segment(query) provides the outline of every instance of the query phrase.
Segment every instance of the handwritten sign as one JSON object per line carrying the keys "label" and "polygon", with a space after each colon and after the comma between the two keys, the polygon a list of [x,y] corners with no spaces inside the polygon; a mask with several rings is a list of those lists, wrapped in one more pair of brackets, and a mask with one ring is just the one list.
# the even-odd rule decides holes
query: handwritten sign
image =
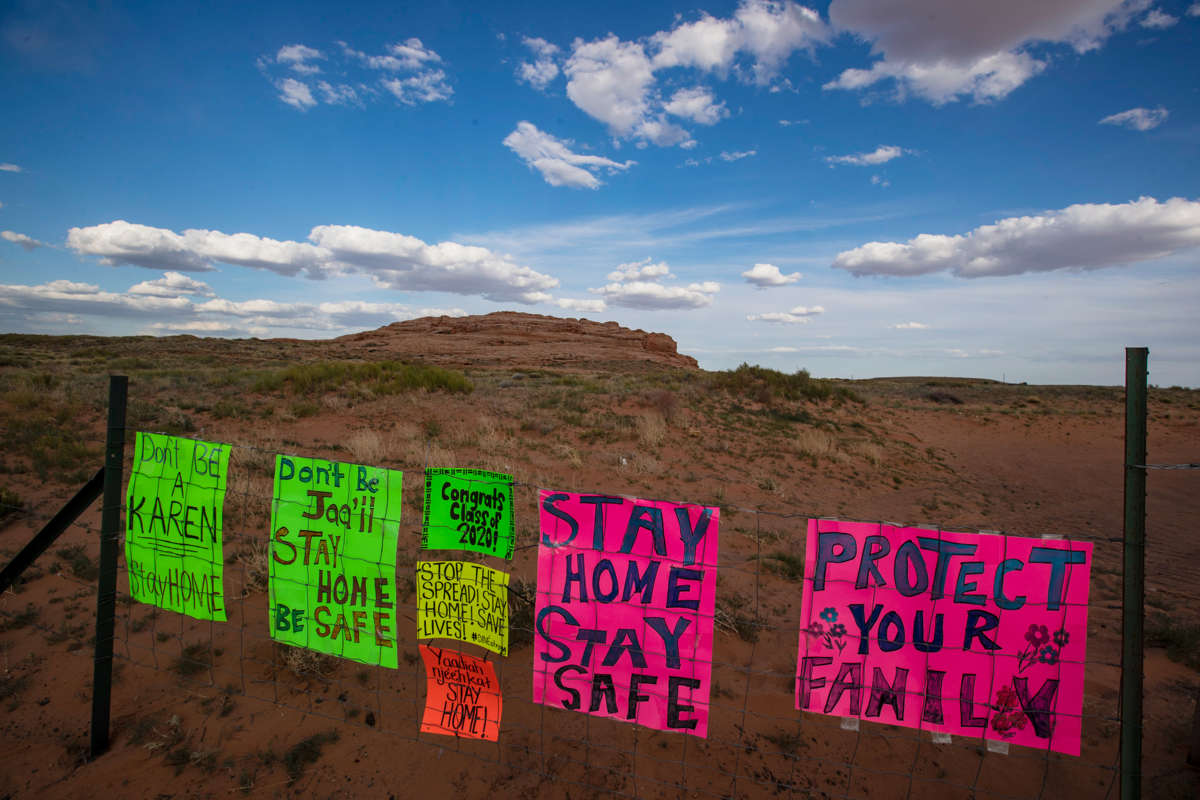
{"label": "handwritten sign", "polygon": [[502,695],[493,663],[466,654],[419,644],[427,675],[427,688],[425,709],[420,731],[460,737],[498,741],[502,708]]}
{"label": "handwritten sign", "polygon": [[438,550],[467,550],[511,560],[514,544],[513,480],[511,475],[481,470],[440,468],[426,470],[422,548]]}
{"label": "handwritten sign", "polygon": [[205,620],[225,621],[223,562],[222,515],[230,446],[157,434],[137,432],[135,440],[135,453],[127,489],[125,550],[131,595],[135,600]]}
{"label": "handwritten sign", "polygon": [[402,475],[401,471],[321,460],[277,455],[271,529],[269,600],[271,637],[279,641],[369,664],[397,667],[395,563],[401,508]]}
{"label": "handwritten sign", "polygon": [[797,709],[1012,743],[1079,755],[1092,544],[1083,542],[964,533],[827,520],[809,520],[796,683]]}
{"label": "handwritten sign", "polygon": [[418,639],[447,638],[476,644],[502,656],[508,655],[508,574],[481,564],[455,561],[417,561],[416,566],[416,585],[418,600]]}
{"label": "handwritten sign", "polygon": [[706,737],[708,724],[718,543],[719,509],[616,497],[541,490],[540,495],[540,526],[533,690],[534,702],[640,724],[646,727]]}

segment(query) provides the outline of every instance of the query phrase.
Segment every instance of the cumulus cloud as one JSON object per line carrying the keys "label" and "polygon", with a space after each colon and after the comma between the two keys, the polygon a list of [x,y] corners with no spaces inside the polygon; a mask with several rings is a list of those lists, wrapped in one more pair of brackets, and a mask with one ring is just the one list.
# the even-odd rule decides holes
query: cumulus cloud
{"label": "cumulus cloud", "polygon": [[570,140],[562,140],[542,131],[528,121],[520,121],[515,129],[503,140],[503,144],[513,151],[533,169],[538,170],[549,185],[596,189],[603,183],[594,174],[604,169],[610,175],[627,169],[637,163],[633,161],[619,162],[599,156],[575,153],[569,147],[574,143]]}
{"label": "cumulus cloud", "polygon": [[872,53],[882,57],[867,69],[847,68],[824,88],[857,90],[888,79],[895,82],[898,99],[910,93],[938,105],[966,97],[982,103],[1001,99],[1047,67],[1047,62],[1033,57],[1026,49],[1037,42],[1065,44],[1081,53],[1100,47],[1109,35],[1128,26],[1131,17],[1146,8],[1147,0],[1018,0],[1008,3],[963,3],[946,0],[914,0],[904,3],[880,3],[875,0],[834,0],[829,10],[831,24],[872,44]]}
{"label": "cumulus cloud", "polygon": [[921,322],[910,321],[891,325],[890,328],[898,330],[925,330],[930,328],[930,326]]}
{"label": "cumulus cloud", "polygon": [[301,111],[305,111],[317,104],[308,85],[301,81],[290,77],[277,81],[276,86],[280,92],[279,97],[283,102]]}
{"label": "cumulus cloud", "polygon": [[767,263],[756,263],[752,268],[740,274],[748,282],[762,288],[781,286],[797,283],[803,276],[800,272],[795,272],[784,275],[777,266]]}
{"label": "cumulus cloud", "polygon": [[316,246],[329,252],[334,262],[344,269],[368,275],[380,286],[391,289],[411,291],[441,291],[465,295],[477,295],[491,300],[532,303],[544,300],[544,291],[559,285],[557,279],[516,263],[485,248],[450,242],[428,244],[417,238],[397,233],[343,225],[326,225],[313,228],[309,238]]}
{"label": "cumulus cloud", "polygon": [[1173,26],[1178,23],[1179,19],[1156,8],[1151,10],[1141,19],[1140,24],[1142,27],[1150,29],[1165,29]]}
{"label": "cumulus cloud", "polygon": [[301,74],[315,74],[321,71],[319,66],[308,62],[326,58],[319,50],[300,44],[294,44],[281,47],[275,58],[276,63],[287,65],[292,70]]}
{"label": "cumulus cloud", "polygon": [[7,172],[21,173],[24,170],[18,165],[11,163],[0,163],[0,171]]}
{"label": "cumulus cloud", "polygon": [[660,72],[687,67],[724,78],[732,72],[759,85],[768,85],[794,51],[811,49],[817,44],[828,40],[829,32],[817,13],[790,0],[743,0],[730,18],[721,19],[702,12],[700,18],[636,41],[623,41],[613,34],[591,41],[576,39],[562,70],[567,78],[567,96],[578,108],[606,125],[615,138],[635,140],[639,145],[694,147],[695,141],[687,130],[666,119],[670,115],[704,125],[714,124],[729,113],[708,88],[697,86],[680,89],[664,100],[657,89]]}
{"label": "cumulus cloud", "polygon": [[1138,107],[1129,110],[1111,115],[1100,120],[1100,124],[1109,124],[1128,128],[1133,130],[1144,131],[1150,130],[1158,126],[1168,118],[1169,114],[1168,110],[1163,107],[1152,109]]}
{"label": "cumulus cloud", "polygon": [[843,165],[866,166],[877,165],[885,163],[903,155],[905,151],[900,147],[889,145],[881,145],[871,152],[837,156],[829,156],[824,160],[831,165]]}
{"label": "cumulus cloud", "polygon": [[130,287],[129,294],[136,295],[148,295],[162,297],[177,297],[187,295],[198,295],[210,297],[214,295],[212,289],[205,283],[189,277],[178,272],[169,271],[164,273],[162,278],[141,282]]}
{"label": "cumulus cloud", "polygon": [[560,70],[556,60],[559,48],[555,45],[543,39],[535,37],[524,37],[523,44],[534,53],[536,59],[532,62],[522,62],[518,65],[517,72],[518,80],[526,82],[540,90],[544,90],[558,75]]}
{"label": "cumulus cloud", "polygon": [[[245,233],[227,234],[219,231],[192,229],[179,232],[120,221],[68,231],[67,245],[81,255],[97,256],[108,265],[124,264],[183,272],[211,271],[215,262],[266,270],[283,275],[318,279],[337,274],[365,274],[381,287],[409,291],[442,291],[503,301],[537,303],[549,297],[543,292],[558,285],[557,280],[482,247],[469,246],[450,241],[433,244],[403,234],[351,226],[329,225],[313,227],[306,242],[280,241]],[[184,286],[177,278],[174,287]]]}
{"label": "cumulus cloud", "polygon": [[786,312],[767,312],[747,315],[747,321],[759,321],[778,324],[807,324],[814,316],[824,313],[825,309],[821,306],[797,306]]}
{"label": "cumulus cloud", "polygon": [[606,280],[618,282],[641,280],[658,280],[662,278],[675,278],[666,262],[654,263],[650,257],[641,261],[622,263],[612,272],[606,276]]}
{"label": "cumulus cloud", "polygon": [[39,247],[45,246],[45,243],[23,234],[8,230],[0,231],[0,237],[7,241],[18,245],[27,251],[31,251]]}
{"label": "cumulus cloud", "polygon": [[1165,257],[1200,245],[1200,202],[1175,197],[1163,202],[1145,197],[1125,204],[1079,204],[1040,215],[1007,218],[960,235],[922,234],[906,242],[871,242],[837,255],[832,265],[858,275],[910,276],[945,271],[961,277],[996,276],[1067,269],[1090,270],[1129,264]]}
{"label": "cumulus cloud", "polygon": [[23,314],[27,320],[42,322],[57,320],[82,324],[82,317],[145,320],[144,333],[190,333],[204,335],[262,336],[275,332],[286,333],[301,330],[335,333],[374,327],[420,316],[463,316],[466,312],[461,309],[413,309],[403,304],[354,301],[311,303],[291,303],[265,299],[236,301],[218,297],[197,301],[185,295],[213,295],[208,287],[177,273],[165,273],[161,279],[140,283],[123,292],[106,291],[93,284],[59,280],[40,285],[0,285],[0,307],[10,314]]}
{"label": "cumulus cloud", "polygon": [[733,162],[756,155],[758,151],[751,149],[753,150],[741,151],[723,151],[718,155],[721,159],[727,162]]}
{"label": "cumulus cloud", "polygon": [[612,283],[596,288],[589,288],[589,292],[601,296],[605,302],[615,305],[641,309],[695,309],[711,305],[714,295],[720,290],[720,285],[712,281],[693,283],[683,286],[667,286],[660,280],[675,278],[666,262],[654,262],[651,257],[641,261],[622,263],[605,277]]}
{"label": "cumulus cloud", "polygon": [[603,299],[587,299],[565,298],[558,298],[552,302],[557,306],[565,310],[586,313],[599,313],[606,310],[607,305]]}
{"label": "cumulus cloud", "polygon": [[1186,12],[1188,16],[1200,17],[1200,2],[1196,2],[1189,6]]}
{"label": "cumulus cloud", "polygon": [[702,308],[711,305],[714,295],[721,289],[718,283],[710,281],[690,284],[686,286],[667,286],[661,283],[646,281],[626,281],[588,290],[601,296],[605,301],[614,305],[647,310],[690,309]]}
{"label": "cumulus cloud", "polygon": [[[329,53],[301,44],[285,45],[274,55],[258,58],[258,67],[277,89],[283,102],[301,111],[306,111],[320,104],[363,107],[367,101],[388,95],[406,106],[448,100],[453,96],[453,88],[441,64],[442,57],[415,37],[387,46],[382,54],[370,54],[353,48],[344,42],[337,42],[340,49]],[[292,73],[308,76],[323,72],[316,60],[328,60],[331,72],[346,77],[339,83],[322,80],[311,83],[292,77]],[[280,68],[287,70],[280,76]]]}
{"label": "cumulus cloud", "polygon": [[728,111],[723,102],[717,103],[712,93],[709,89],[701,87],[695,87],[688,89],[679,89],[663,107],[666,112],[677,117],[689,119],[699,124],[706,125],[713,125],[721,119],[728,116]]}

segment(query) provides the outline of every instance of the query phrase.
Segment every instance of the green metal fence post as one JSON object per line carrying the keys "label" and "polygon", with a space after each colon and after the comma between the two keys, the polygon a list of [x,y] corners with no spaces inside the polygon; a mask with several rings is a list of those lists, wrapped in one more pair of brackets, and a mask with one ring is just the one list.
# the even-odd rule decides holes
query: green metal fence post
{"label": "green metal fence post", "polygon": [[110,380],[108,425],[105,450],[103,499],[100,540],[100,568],[98,585],[90,756],[94,759],[108,749],[111,702],[112,667],[117,571],[118,541],[122,495],[127,389],[127,376],[111,375]]}
{"label": "green metal fence post", "polygon": [[1143,652],[1145,576],[1145,512],[1147,413],[1147,370],[1148,348],[1126,348],[1126,403],[1124,513],[1122,660],[1121,689],[1121,800],[1138,800],[1141,796],[1143,676],[1144,669]]}

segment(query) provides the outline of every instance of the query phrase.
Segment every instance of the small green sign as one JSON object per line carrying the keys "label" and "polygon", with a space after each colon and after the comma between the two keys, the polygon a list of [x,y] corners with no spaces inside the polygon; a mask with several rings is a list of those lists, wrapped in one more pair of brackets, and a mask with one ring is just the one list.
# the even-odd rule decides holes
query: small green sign
{"label": "small green sign", "polygon": [[511,475],[475,469],[435,468],[426,470],[422,548],[433,550],[467,550],[507,559],[512,559],[515,537],[515,520],[513,510],[513,479]]}
{"label": "small green sign", "polygon": [[222,515],[230,446],[151,433],[136,433],[135,452],[127,489],[125,554],[131,594],[134,600],[206,620],[226,621],[223,573]]}
{"label": "small green sign", "polygon": [[277,455],[271,523],[269,604],[271,636],[276,640],[368,664],[397,668],[396,625],[396,555],[402,496],[402,471],[308,458]]}

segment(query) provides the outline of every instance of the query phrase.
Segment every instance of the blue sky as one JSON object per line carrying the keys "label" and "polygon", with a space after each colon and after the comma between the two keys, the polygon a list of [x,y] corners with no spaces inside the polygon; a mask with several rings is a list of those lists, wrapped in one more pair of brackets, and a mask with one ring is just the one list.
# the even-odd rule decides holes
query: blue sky
{"label": "blue sky", "polygon": [[1044,383],[1121,383],[1124,346],[1150,346],[1152,383],[1200,385],[1200,2],[1085,0],[766,2],[551,4],[203,4],[77,4],[16,1],[0,12],[0,331],[328,337],[419,316],[513,310],[587,318],[669,333],[708,369],[755,363],[825,376],[962,375]]}

